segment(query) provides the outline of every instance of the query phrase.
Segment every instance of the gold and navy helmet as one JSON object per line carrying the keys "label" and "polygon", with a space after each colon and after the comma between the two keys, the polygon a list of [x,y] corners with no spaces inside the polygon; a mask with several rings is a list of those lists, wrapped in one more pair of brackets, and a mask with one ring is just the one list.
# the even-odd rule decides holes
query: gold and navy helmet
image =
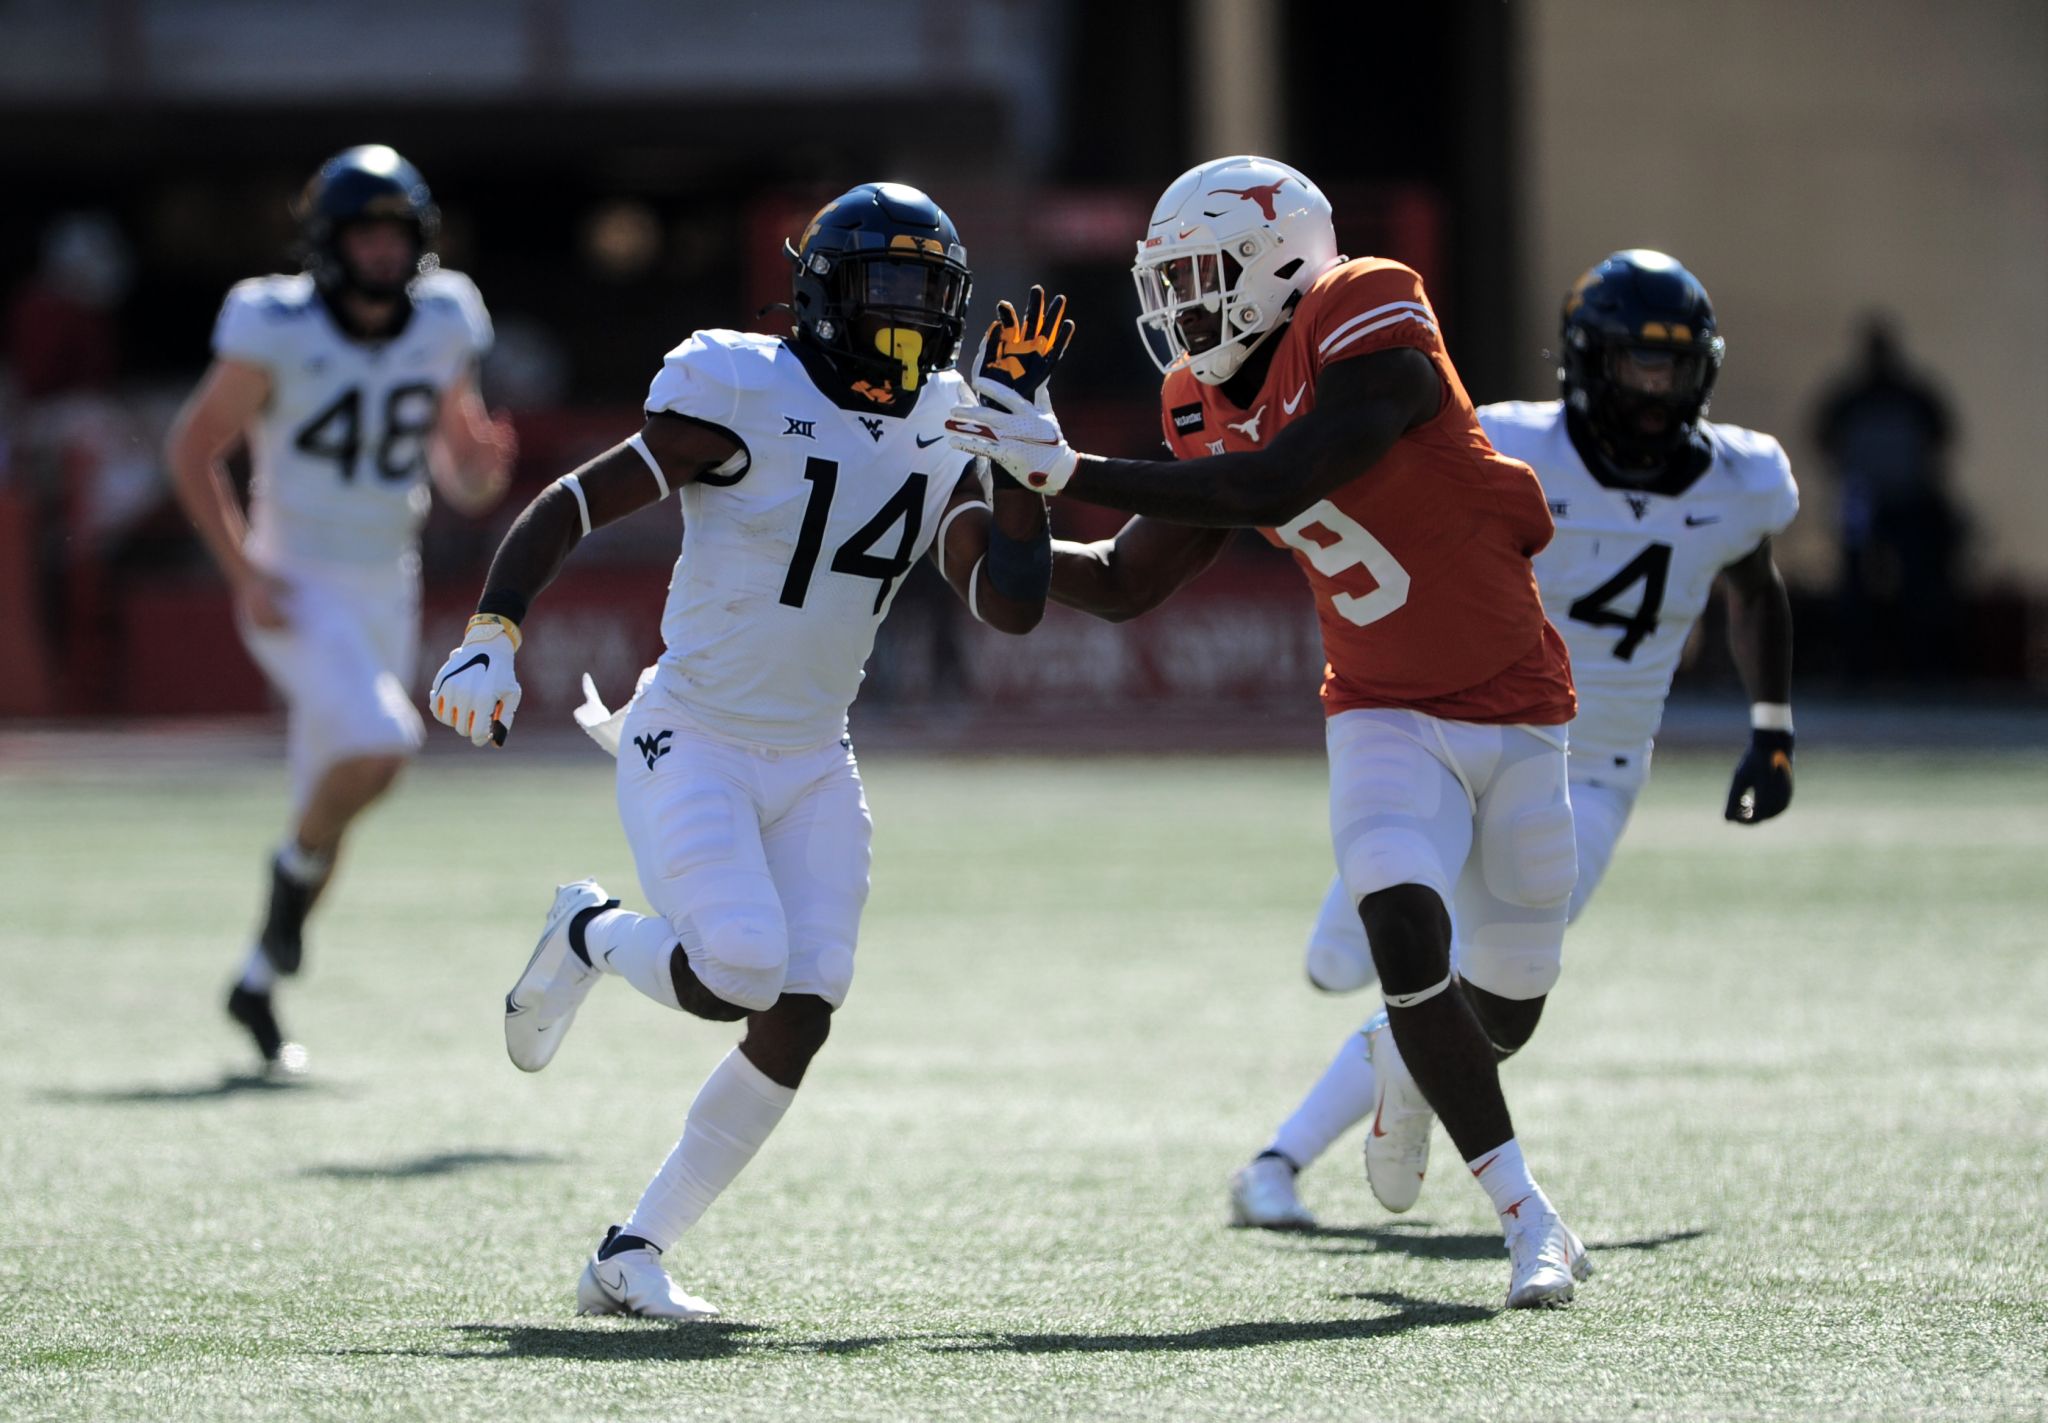
{"label": "gold and navy helmet", "polygon": [[389,146],[374,144],[353,147],[327,160],[310,179],[294,210],[300,226],[301,259],[319,287],[330,294],[348,288],[376,298],[393,298],[403,292],[404,282],[393,285],[366,282],[345,263],[338,246],[339,233],[351,223],[395,219],[410,225],[415,241],[415,261],[405,280],[430,266],[440,215],[421,172]]}
{"label": "gold and navy helmet", "polygon": [[863,183],[823,206],[785,252],[793,266],[793,308],[798,338],[816,350],[857,389],[883,405],[891,404],[896,389],[914,392],[929,373],[952,366],[964,329],[972,282],[966,255],[952,221],[925,193],[903,184]]}
{"label": "gold and navy helmet", "polygon": [[1691,441],[1707,408],[1725,350],[1707,293],[1696,277],[1669,255],[1647,248],[1614,252],[1579,278],[1566,297],[1562,314],[1562,353],[1558,373],[1567,407],[1584,419],[1603,451],[1621,468],[1654,469]]}

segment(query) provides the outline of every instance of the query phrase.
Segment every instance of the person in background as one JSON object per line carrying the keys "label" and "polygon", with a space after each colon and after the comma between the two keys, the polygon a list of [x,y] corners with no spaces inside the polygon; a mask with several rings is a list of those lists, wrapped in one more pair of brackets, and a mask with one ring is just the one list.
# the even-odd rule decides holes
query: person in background
{"label": "person in background", "polygon": [[[178,497],[231,588],[244,641],[287,703],[292,809],[289,829],[267,865],[268,907],[226,1003],[229,1015],[249,1033],[269,1072],[294,1074],[304,1069],[304,1049],[285,1040],[274,1010],[273,987],[301,969],[305,920],[330,880],[344,838],[356,819],[389,789],[424,735],[407,688],[416,662],[420,592],[419,533],[435,486],[463,513],[480,514],[497,504],[507,487],[517,443],[509,421],[486,412],[475,373],[493,338],[489,314],[469,277],[439,267],[433,248],[439,214],[420,172],[388,146],[349,148],[320,166],[298,207],[305,271],[247,279],[229,291],[213,333],[214,361],[177,419],[164,450]],[[253,468],[249,514],[238,504],[223,459],[244,442]]]}
{"label": "person in background", "polygon": [[[1819,404],[1816,437],[1839,483],[1842,561],[1837,605],[1849,675],[1855,681],[1902,673],[1916,684],[1947,680],[1955,674],[1956,593],[1955,568],[1967,525],[1947,486],[1946,456],[1956,433],[1951,408],[1934,386],[1910,367],[1901,354],[1898,333],[1888,318],[1873,314],[1864,325],[1862,363],[1839,378]],[[1879,654],[1886,644],[1898,647],[1898,662]]]}

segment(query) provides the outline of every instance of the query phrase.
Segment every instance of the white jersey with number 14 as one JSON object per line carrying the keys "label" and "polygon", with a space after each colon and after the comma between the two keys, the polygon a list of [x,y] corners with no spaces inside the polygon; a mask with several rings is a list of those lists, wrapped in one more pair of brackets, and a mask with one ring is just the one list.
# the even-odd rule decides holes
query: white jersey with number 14
{"label": "white jersey with number 14", "polygon": [[879,626],[911,566],[928,551],[965,460],[945,443],[944,418],[968,396],[965,381],[952,369],[931,374],[907,413],[845,409],[821,391],[783,340],[759,335],[707,329],[669,352],[648,393],[646,410],[682,415],[722,430],[743,446],[745,455],[683,487],[684,545],[673,574],[662,623],[665,648],[651,689],[711,732],[758,745],[792,750],[839,738]]}

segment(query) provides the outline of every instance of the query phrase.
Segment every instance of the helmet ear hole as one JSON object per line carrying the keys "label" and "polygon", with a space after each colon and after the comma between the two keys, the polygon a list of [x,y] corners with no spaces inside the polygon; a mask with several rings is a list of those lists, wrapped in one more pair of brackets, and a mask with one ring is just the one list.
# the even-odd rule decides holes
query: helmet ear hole
{"label": "helmet ear hole", "polygon": [[1274,275],[1277,279],[1286,280],[1291,279],[1300,269],[1304,263],[1302,258],[1294,258],[1276,269]]}

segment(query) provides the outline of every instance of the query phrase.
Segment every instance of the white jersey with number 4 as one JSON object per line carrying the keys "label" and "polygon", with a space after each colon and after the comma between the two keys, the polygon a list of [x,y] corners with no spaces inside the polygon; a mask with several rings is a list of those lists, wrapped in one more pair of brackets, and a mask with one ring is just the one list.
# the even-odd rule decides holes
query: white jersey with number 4
{"label": "white jersey with number 4", "polygon": [[1707,468],[1689,488],[1673,496],[1605,486],[1591,476],[1568,435],[1562,402],[1511,402],[1480,407],[1478,418],[1495,449],[1535,469],[1555,525],[1555,536],[1533,563],[1546,613],[1568,644],[1580,709],[1569,727],[1573,749],[1637,751],[1655,736],[1685,643],[1722,568],[1752,552],[1763,538],[1782,532],[1798,511],[1798,494],[1785,453],[1773,437],[1735,426],[1702,422],[1713,456]]}
{"label": "white jersey with number 4", "polygon": [[907,413],[844,409],[821,391],[782,339],[722,330],[700,331],[669,353],[645,400],[648,413],[674,413],[717,428],[742,444],[744,454],[682,488],[684,534],[663,617],[664,650],[652,688],[700,726],[720,735],[767,747],[794,749],[839,739],[880,624],[911,566],[929,549],[964,460],[945,443],[944,418],[968,394],[965,382],[951,369],[931,374]]}
{"label": "white jersey with number 4", "polygon": [[461,273],[441,269],[412,283],[410,312],[397,332],[371,343],[344,332],[308,275],[270,276],[243,281],[230,290],[215,326],[214,355],[263,367],[271,377],[271,398],[247,433],[252,465],[250,554],[259,564],[281,572],[306,564],[416,568],[418,531],[430,504],[425,449],[445,394],[490,349],[492,325],[475,285]]}

